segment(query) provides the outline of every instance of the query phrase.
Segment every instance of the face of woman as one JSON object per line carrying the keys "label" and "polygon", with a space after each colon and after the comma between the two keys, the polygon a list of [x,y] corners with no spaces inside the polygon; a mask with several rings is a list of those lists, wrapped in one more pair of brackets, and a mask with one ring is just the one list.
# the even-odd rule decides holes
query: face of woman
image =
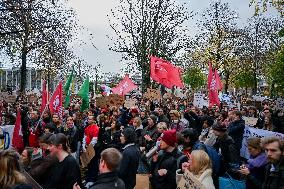
{"label": "face of woman", "polygon": [[28,160],[28,154],[27,150],[24,150],[21,155],[23,162],[27,162]]}
{"label": "face of woman", "polygon": [[54,157],[57,157],[57,155],[59,151],[58,147],[52,144],[51,143],[48,147],[49,152],[50,150],[50,155]]}
{"label": "face of woman", "polygon": [[133,123],[134,128],[135,127],[139,127],[138,122],[139,121],[134,120]]}
{"label": "face of woman", "polygon": [[267,117],[266,116],[264,120],[265,124],[269,124],[270,122],[269,118]]}
{"label": "face of woman", "polygon": [[66,123],[69,128],[73,126],[74,125],[73,118],[72,117],[68,117]]}
{"label": "face of woman", "polygon": [[120,137],[121,144],[125,144],[126,140],[125,141],[125,137],[122,133]]}
{"label": "face of woman", "polygon": [[111,129],[115,129],[116,127],[115,122],[112,122],[111,125]]}

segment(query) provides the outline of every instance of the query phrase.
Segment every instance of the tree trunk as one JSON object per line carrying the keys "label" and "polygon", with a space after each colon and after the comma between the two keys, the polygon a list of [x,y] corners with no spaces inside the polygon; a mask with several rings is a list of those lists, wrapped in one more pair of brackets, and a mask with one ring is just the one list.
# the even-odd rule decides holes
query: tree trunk
{"label": "tree trunk", "polygon": [[151,83],[150,82],[150,70],[149,65],[147,68],[147,66],[144,62],[144,66],[142,68],[142,93],[146,92],[147,88],[149,88]]}
{"label": "tree trunk", "polygon": [[27,75],[27,66],[26,68],[27,62],[27,51],[23,49],[22,52],[22,58],[21,73],[20,89],[20,93],[24,94],[25,92],[26,85]]}
{"label": "tree trunk", "polygon": [[229,74],[227,74],[229,73],[225,74],[225,83],[224,90],[225,94],[228,94],[229,82]]}

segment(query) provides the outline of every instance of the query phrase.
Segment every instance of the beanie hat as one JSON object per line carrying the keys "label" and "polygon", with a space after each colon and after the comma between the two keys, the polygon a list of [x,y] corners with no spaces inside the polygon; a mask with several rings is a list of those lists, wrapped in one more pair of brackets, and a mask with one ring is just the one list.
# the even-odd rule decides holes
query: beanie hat
{"label": "beanie hat", "polygon": [[217,123],[214,123],[212,127],[214,131],[215,130],[217,131],[226,132],[227,130],[227,129],[226,125]]}
{"label": "beanie hat", "polygon": [[163,132],[163,133],[161,137],[161,141],[162,140],[167,144],[170,146],[174,147],[177,142],[176,131],[177,130],[170,130]]}
{"label": "beanie hat", "polygon": [[133,113],[138,114],[139,112],[137,108],[133,108],[132,110],[131,108],[131,113]]}
{"label": "beanie hat", "polygon": [[157,123],[158,118],[156,117],[158,116],[156,116],[152,114],[153,115],[148,116],[154,121],[152,122]]}

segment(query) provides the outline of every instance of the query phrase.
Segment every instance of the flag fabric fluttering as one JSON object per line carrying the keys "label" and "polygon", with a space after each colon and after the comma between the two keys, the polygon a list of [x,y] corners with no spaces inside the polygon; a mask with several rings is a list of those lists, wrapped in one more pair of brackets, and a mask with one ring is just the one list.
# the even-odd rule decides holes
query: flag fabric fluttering
{"label": "flag fabric fluttering", "polygon": [[47,82],[44,80],[43,79],[42,86],[42,100],[40,112],[41,112],[42,114],[45,109],[47,105],[48,101],[48,95]]}
{"label": "flag fabric fluttering", "polygon": [[120,82],[116,87],[112,88],[112,92],[115,94],[122,95],[128,94],[127,93],[132,91],[133,90],[137,88],[137,85],[134,84],[131,79],[130,79],[128,74],[127,73],[122,81],[120,81]]}
{"label": "flag fabric fluttering", "polygon": [[82,112],[87,109],[89,108],[89,77],[87,77],[80,89],[77,95],[81,97],[82,101],[81,108],[81,112]]}
{"label": "flag fabric fluttering", "polygon": [[17,115],[14,129],[12,141],[12,146],[19,151],[20,151],[24,149],[24,144],[22,131],[21,120],[21,113],[18,109],[17,114]]}
{"label": "flag fabric fluttering", "polygon": [[63,90],[64,88],[65,97],[64,106],[65,108],[69,106],[70,102],[71,91],[70,88],[71,84],[73,80],[74,70],[74,66],[73,68],[70,75],[69,75],[67,80],[65,84]]}
{"label": "flag fabric fluttering", "polygon": [[62,104],[63,91],[62,90],[62,81],[60,81],[53,94],[49,102],[49,106],[50,112],[51,114],[58,113],[59,117],[62,118],[63,109]]}
{"label": "flag fabric fluttering", "polygon": [[181,69],[170,62],[157,57],[151,56],[150,59],[150,77],[155,81],[165,86],[166,87],[171,89],[174,86],[182,88],[184,88],[184,86],[183,82],[181,78]]}
{"label": "flag fabric fluttering", "polygon": [[216,105],[220,106],[220,101],[218,95],[218,90],[222,90],[222,85],[221,80],[216,69],[213,73],[213,71],[211,62],[209,62],[209,66],[208,83],[208,93],[209,103],[209,107],[213,107],[211,106]]}

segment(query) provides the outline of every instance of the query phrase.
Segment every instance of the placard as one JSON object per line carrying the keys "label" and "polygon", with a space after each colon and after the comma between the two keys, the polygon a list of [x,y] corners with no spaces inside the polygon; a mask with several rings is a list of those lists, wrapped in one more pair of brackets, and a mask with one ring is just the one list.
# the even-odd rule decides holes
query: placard
{"label": "placard", "polygon": [[148,88],[146,93],[144,94],[144,98],[145,97],[152,100],[160,100],[161,98],[161,94],[159,90],[157,89],[152,89]]}
{"label": "placard", "polygon": [[14,103],[16,100],[16,96],[17,95],[13,94],[12,95],[7,92],[0,92],[0,100],[3,100],[8,103]]}
{"label": "placard", "polygon": [[149,175],[147,174],[136,174],[136,184],[135,189],[148,189],[150,188]]}
{"label": "placard", "polygon": [[204,104],[204,100],[203,95],[202,93],[194,93],[194,97],[193,104],[194,106],[199,108],[203,108]]}
{"label": "placard", "polygon": [[86,150],[86,152],[83,152],[80,157],[80,158],[82,165],[83,168],[87,167],[87,166],[92,159],[95,155],[95,151],[93,146],[91,144],[89,145],[88,146]]}
{"label": "placard", "polygon": [[124,107],[129,108],[131,108],[135,106],[136,105],[136,101],[132,99],[129,99],[124,102]]}
{"label": "placard", "polygon": [[206,189],[202,184],[189,170],[185,170],[185,171],[179,183],[178,182],[178,186],[177,189]]}
{"label": "placard", "polygon": [[253,127],[257,124],[258,118],[250,117],[243,116],[242,118],[245,122],[246,125]]}
{"label": "placard", "polygon": [[119,107],[123,105],[124,103],[124,101],[123,96],[118,95],[114,94],[112,94],[108,96],[97,97],[96,100],[96,106],[102,108],[113,107],[111,106]]}
{"label": "placard", "polygon": [[283,110],[284,108],[284,99],[282,98],[277,98],[276,102],[276,106],[278,110]]}

